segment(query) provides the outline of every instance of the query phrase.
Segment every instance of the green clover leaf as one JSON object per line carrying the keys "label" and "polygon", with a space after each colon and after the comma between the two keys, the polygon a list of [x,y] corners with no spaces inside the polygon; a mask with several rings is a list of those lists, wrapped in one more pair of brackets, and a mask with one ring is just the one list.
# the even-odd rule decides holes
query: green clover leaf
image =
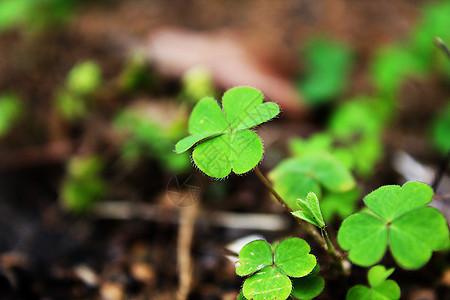
{"label": "green clover leaf", "polygon": [[192,157],[199,169],[209,176],[217,178],[223,178],[229,175],[231,171],[237,174],[242,174],[249,171],[258,164],[263,154],[263,144],[258,135],[250,129],[275,117],[280,112],[277,104],[271,102],[263,103],[263,95],[259,90],[249,87],[236,87],[225,92],[222,101],[222,110],[214,99],[206,97],[200,100],[194,108],[189,121],[189,136],[179,141],[174,148],[177,153],[182,153],[195,146]]}
{"label": "green clover leaf", "polygon": [[236,271],[237,275],[244,276],[249,275],[267,266],[272,265],[273,261],[272,252],[270,245],[266,242],[262,240],[257,240],[252,242],[245,245],[242,249],[239,254],[239,259],[236,267]]}
{"label": "green clover leaf", "polygon": [[295,298],[303,300],[309,300],[314,298],[318,296],[323,290],[325,285],[325,281],[322,277],[317,275],[320,270],[318,263],[310,274],[304,277],[300,278],[293,278],[292,280],[293,288],[291,293]]}
{"label": "green clover leaf", "polygon": [[349,259],[356,264],[363,266],[369,266],[378,262],[383,256],[388,246],[396,262],[405,269],[416,269],[421,267],[431,258],[432,252],[442,249],[448,241],[449,235],[448,227],[445,218],[439,211],[432,207],[426,206],[432,200],[433,192],[429,186],[423,183],[415,182],[409,182],[402,187],[394,185],[384,186],[376,190],[365,197],[364,201],[370,210],[354,214],[344,220],[338,233],[338,242],[344,250],[350,250]]}
{"label": "green clover leaf", "polygon": [[381,300],[395,300],[399,299],[401,294],[400,289],[398,285],[395,281],[391,280],[385,280],[390,276],[394,270],[393,268],[388,270],[383,266],[378,265],[373,267],[369,270],[368,277],[370,288],[366,286],[361,285],[357,285],[351,288],[348,292],[346,298],[348,300],[370,300],[374,299]]}
{"label": "green clover leaf", "polygon": [[325,153],[317,153],[298,158],[296,157],[282,161],[274,170],[269,173],[270,178],[274,183],[274,187],[283,198],[291,209],[295,211],[302,209],[297,199],[305,199],[309,192],[315,193],[318,197],[322,197],[322,190],[331,193],[340,193],[349,191],[355,187],[355,181],[349,170],[342,165],[335,157]]}
{"label": "green clover leaf", "polygon": [[[271,247],[267,242],[260,240],[254,241],[249,243],[243,247],[239,254],[239,259],[236,265],[236,273],[241,276],[251,275],[245,281],[243,287],[243,296],[247,299],[277,299],[284,300],[288,298],[291,292],[293,286],[290,277],[298,278],[306,276],[311,273],[317,264],[315,256],[309,253],[311,249],[307,242],[298,238],[290,238],[279,243],[273,251]],[[304,289],[304,293],[314,293],[318,290],[316,284],[311,287],[315,291],[309,291],[309,286],[299,286],[299,288]]]}
{"label": "green clover leaf", "polygon": [[292,288],[292,284],[290,279],[280,271],[277,267],[273,266],[268,266],[245,280],[243,287],[243,292],[244,296],[248,299],[258,300],[273,299],[287,299],[291,292]]}

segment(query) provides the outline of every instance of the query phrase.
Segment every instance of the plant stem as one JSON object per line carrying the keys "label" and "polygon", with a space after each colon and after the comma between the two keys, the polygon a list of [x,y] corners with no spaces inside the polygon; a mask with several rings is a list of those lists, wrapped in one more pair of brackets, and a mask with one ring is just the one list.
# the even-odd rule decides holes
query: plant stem
{"label": "plant stem", "polygon": [[[329,238],[328,234],[325,228],[321,229],[322,231],[322,235],[318,232],[312,224],[302,221],[301,219],[295,218],[301,227],[311,235],[328,254],[340,263],[341,268],[345,273],[346,271],[343,266],[342,261],[343,256],[334,246]],[[255,172],[258,177],[276,199],[290,214],[294,211],[289,208],[284,200],[275,190],[271,184],[265,176],[261,172],[257,166],[253,167]]]}

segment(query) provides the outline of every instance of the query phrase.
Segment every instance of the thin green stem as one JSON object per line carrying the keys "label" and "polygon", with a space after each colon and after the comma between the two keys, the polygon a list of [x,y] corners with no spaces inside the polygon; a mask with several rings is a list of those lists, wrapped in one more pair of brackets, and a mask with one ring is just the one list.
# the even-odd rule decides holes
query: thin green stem
{"label": "thin green stem", "polygon": [[[336,249],[329,238],[328,234],[325,228],[321,229],[322,235],[318,232],[312,224],[305,222],[298,218],[295,218],[301,227],[316,240],[323,249],[340,264],[340,266],[344,273],[348,273],[344,267],[342,259],[343,259],[343,255]],[[262,173],[256,165],[254,168],[256,174],[261,181],[272,194],[276,198],[277,202],[283,206],[291,214],[293,211],[286,203],[282,197],[277,193],[271,184],[268,180]]]}

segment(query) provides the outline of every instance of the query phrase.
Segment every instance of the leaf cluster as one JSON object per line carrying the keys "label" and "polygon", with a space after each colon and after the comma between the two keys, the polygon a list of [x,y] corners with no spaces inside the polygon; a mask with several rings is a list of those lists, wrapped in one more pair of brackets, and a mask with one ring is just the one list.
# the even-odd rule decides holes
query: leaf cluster
{"label": "leaf cluster", "polygon": [[197,167],[206,174],[215,178],[223,178],[229,175],[232,171],[237,174],[243,174],[249,171],[259,163],[263,154],[263,144],[258,135],[250,129],[275,117],[279,112],[279,106],[272,102],[263,103],[263,95],[259,90],[249,87],[236,87],[225,92],[222,99],[222,109],[213,98],[207,97],[199,101],[193,109],[189,122],[189,136],[179,141],[175,147],[176,153],[182,153],[194,146],[192,157]]}
{"label": "leaf cluster", "polygon": [[[278,299],[283,300],[288,298],[291,294],[298,299],[311,299],[315,297],[323,290],[324,282],[322,278],[317,276],[316,259],[310,252],[310,246],[304,240],[297,238],[290,238],[279,243],[273,251],[271,247],[267,242],[261,240],[253,241],[244,246],[239,254],[239,259],[236,265],[236,273],[241,276],[248,276],[243,284],[242,295],[243,299],[252,299],[256,300],[271,299]],[[294,278],[292,282],[290,277]]]}

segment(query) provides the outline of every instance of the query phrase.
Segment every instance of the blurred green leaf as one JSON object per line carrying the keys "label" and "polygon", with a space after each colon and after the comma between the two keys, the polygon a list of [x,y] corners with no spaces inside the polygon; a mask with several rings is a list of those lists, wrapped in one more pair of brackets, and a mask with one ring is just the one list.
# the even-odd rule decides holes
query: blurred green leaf
{"label": "blurred green leaf", "polygon": [[6,135],[11,129],[19,118],[23,111],[22,103],[21,103],[20,99],[12,95],[5,95],[0,95],[0,137]]}
{"label": "blurred green leaf", "polygon": [[70,160],[67,167],[67,175],[62,185],[61,198],[63,207],[71,212],[78,213],[88,211],[93,208],[100,198],[106,193],[107,187],[106,182],[101,177],[101,172],[104,166],[102,160],[96,156],[89,156],[87,157],[75,157]]}
{"label": "blurred green leaf", "polygon": [[67,78],[67,86],[70,91],[76,95],[83,96],[91,96],[99,87],[101,83],[102,79],[101,70],[98,64],[94,61],[89,60],[76,64],[70,71]]}
{"label": "blurred green leaf", "polygon": [[372,61],[371,66],[371,75],[375,86],[382,96],[396,96],[403,81],[408,77],[417,77],[423,75],[426,71],[426,66],[422,60],[408,49],[406,46],[396,45],[394,46],[390,46],[383,48],[377,52],[375,57]]}
{"label": "blurred green leaf", "polygon": [[88,111],[86,100],[79,96],[75,94],[65,90],[61,90],[56,94],[55,102],[57,109],[61,114],[64,119],[69,121],[73,121],[81,119],[85,117]]}
{"label": "blurred green leaf", "polygon": [[434,145],[442,154],[447,154],[450,150],[450,103],[448,103],[444,110],[440,112],[438,116],[434,119],[431,125],[431,133],[432,141]]}
{"label": "blurred green leaf", "polygon": [[215,98],[216,94],[213,81],[212,74],[207,68],[201,66],[197,66],[189,69],[183,74],[182,81],[182,89],[181,94],[182,98],[187,98],[191,103],[196,103],[205,97],[210,97]]}
{"label": "blurred green leaf", "polygon": [[307,66],[307,75],[305,79],[299,82],[299,88],[309,104],[315,105],[324,103],[332,100],[342,94],[347,89],[349,78],[354,61],[353,52],[349,46],[343,44],[329,39],[321,38],[316,38],[307,44],[304,55],[304,60]]}

